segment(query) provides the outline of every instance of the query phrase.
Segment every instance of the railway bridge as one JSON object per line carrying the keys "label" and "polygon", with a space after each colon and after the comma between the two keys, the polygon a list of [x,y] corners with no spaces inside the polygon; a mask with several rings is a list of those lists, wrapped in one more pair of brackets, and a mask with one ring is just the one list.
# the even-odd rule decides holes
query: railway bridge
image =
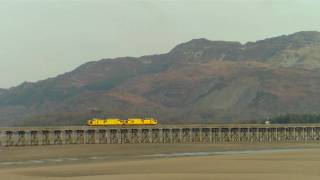
{"label": "railway bridge", "polygon": [[111,126],[101,127],[79,126],[49,127],[22,127],[0,128],[0,146],[26,146],[49,145],[78,144],[109,144],[132,143],[278,143],[285,142],[297,143],[320,142],[320,124],[272,124],[268,125],[260,124],[225,124],[215,125],[207,124],[205,125],[166,125],[144,126]]}

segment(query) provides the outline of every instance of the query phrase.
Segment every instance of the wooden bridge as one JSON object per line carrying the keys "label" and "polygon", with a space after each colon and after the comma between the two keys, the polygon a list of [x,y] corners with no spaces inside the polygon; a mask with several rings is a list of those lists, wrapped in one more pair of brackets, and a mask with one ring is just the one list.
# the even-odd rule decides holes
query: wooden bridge
{"label": "wooden bridge", "polygon": [[0,146],[25,146],[48,145],[77,144],[106,144],[129,143],[277,143],[286,142],[297,143],[320,142],[320,124],[302,124],[278,125],[274,124],[270,125],[256,124],[222,124],[220,125],[168,125],[146,126],[126,126],[100,127],[78,126],[52,127],[22,127],[0,128]]}

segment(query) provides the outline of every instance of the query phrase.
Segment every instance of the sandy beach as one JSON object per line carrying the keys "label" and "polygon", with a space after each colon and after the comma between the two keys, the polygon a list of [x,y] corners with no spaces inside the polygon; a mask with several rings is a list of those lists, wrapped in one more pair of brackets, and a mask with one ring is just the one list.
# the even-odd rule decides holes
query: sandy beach
{"label": "sandy beach", "polygon": [[36,179],[59,180],[71,179],[76,180],[100,180],[105,179],[112,180],[137,179],[141,180],[150,179],[156,180],[165,179],[190,179],[245,180],[254,180],[258,179],[265,180],[269,179],[294,180],[316,180],[320,179],[320,145],[315,144],[303,145],[233,145],[229,144],[221,145],[196,144],[178,145],[146,145],[127,145],[76,145],[66,146],[20,147],[0,148],[0,178],[6,180],[32,180]]}

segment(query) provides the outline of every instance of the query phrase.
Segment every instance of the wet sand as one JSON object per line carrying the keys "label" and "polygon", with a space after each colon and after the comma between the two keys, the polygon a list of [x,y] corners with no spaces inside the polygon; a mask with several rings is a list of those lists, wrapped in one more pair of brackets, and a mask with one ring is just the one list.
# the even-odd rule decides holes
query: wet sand
{"label": "wet sand", "polygon": [[[8,164],[4,164],[0,165],[0,179],[9,180],[28,180],[41,179],[54,180],[59,179],[63,180],[67,179],[82,180],[99,180],[105,179],[112,180],[137,179],[141,180],[150,179],[156,180],[165,179],[190,179],[245,180],[258,179],[265,180],[269,179],[294,180],[320,180],[320,145],[315,144],[305,145],[196,145],[192,145],[187,145],[78,145],[66,146],[24,147],[0,148],[0,162],[28,162],[30,163],[16,165]],[[35,162],[47,159],[65,159],[65,161],[51,162],[52,161]]]}

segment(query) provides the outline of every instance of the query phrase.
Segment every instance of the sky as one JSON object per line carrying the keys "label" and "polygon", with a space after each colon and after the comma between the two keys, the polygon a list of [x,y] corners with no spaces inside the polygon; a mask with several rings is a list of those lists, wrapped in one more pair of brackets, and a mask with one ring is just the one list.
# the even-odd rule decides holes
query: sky
{"label": "sky", "polygon": [[205,38],[211,40],[220,40],[239,41],[243,43],[296,32],[304,30],[311,30],[320,31],[320,0],[315,0],[0,0],[0,88],[10,88],[26,81],[33,82],[55,76],[72,70],[86,62],[107,58],[130,56],[137,56],[166,53],[176,45],[197,38]]}

